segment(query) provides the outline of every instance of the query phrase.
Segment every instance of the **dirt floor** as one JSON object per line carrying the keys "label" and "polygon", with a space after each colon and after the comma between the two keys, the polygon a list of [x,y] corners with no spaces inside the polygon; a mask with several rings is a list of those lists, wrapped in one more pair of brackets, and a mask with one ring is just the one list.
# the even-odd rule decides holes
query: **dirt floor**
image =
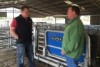
{"label": "dirt floor", "polygon": [[[16,51],[14,50],[0,49],[0,67],[17,67],[16,60]],[[42,62],[35,60],[36,67],[53,67]],[[25,67],[28,67],[27,63],[27,59],[25,57]]]}
{"label": "dirt floor", "polygon": [[[0,67],[17,67],[16,60],[16,50],[2,49],[0,49]],[[36,67],[53,67],[49,65],[37,60],[35,60]],[[100,59],[98,60],[97,61],[96,66],[93,67],[100,67]],[[27,63],[27,59],[25,57],[25,67],[28,67]],[[92,64],[93,64],[93,63],[92,62]]]}

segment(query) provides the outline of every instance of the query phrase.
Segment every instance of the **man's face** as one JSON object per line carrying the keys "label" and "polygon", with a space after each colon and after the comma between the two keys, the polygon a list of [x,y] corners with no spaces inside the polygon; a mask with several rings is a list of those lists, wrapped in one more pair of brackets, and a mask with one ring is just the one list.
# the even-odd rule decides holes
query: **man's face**
{"label": "man's face", "polygon": [[29,9],[26,9],[26,8],[21,12],[23,16],[24,17],[26,18],[30,16],[30,14]]}
{"label": "man's face", "polygon": [[67,13],[68,20],[69,18],[70,20],[74,18],[75,14],[75,10],[74,12],[71,7],[69,7]]}

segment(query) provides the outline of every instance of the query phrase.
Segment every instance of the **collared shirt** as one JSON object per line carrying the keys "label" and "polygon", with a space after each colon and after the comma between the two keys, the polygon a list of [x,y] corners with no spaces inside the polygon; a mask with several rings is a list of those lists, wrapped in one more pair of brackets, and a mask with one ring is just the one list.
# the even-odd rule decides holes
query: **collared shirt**
{"label": "collared shirt", "polygon": [[64,36],[63,37],[62,50],[64,50],[67,56],[71,57],[72,58],[78,58],[82,55],[84,44],[84,34],[85,36],[84,28],[83,24],[79,17],[77,17],[73,19],[69,22],[69,24],[65,26]]}

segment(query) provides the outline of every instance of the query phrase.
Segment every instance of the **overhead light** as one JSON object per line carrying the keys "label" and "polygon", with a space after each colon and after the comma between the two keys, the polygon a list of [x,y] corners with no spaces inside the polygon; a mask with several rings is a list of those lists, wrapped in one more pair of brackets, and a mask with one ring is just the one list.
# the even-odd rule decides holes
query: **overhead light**
{"label": "overhead light", "polygon": [[17,0],[13,1],[8,1],[0,2],[0,4],[4,5],[5,4],[11,4],[12,3],[17,4],[19,2],[25,2],[27,0]]}
{"label": "overhead light", "polygon": [[83,7],[80,8],[83,10],[85,10],[85,8]]}
{"label": "overhead light", "polygon": [[72,2],[68,0],[66,0],[65,3],[69,5],[76,6],[80,7],[82,10],[86,10],[85,9],[84,7],[81,7],[79,5]]}
{"label": "overhead light", "polygon": [[19,0],[22,1],[27,1],[25,0]]}
{"label": "overhead light", "polygon": [[68,0],[69,1],[66,1],[64,2],[70,5],[72,4],[72,2]]}
{"label": "overhead light", "polygon": [[80,6],[68,0],[64,2],[67,3],[65,4],[76,6]]}
{"label": "overhead light", "polygon": [[15,4],[19,3],[17,2],[19,1],[15,1]]}
{"label": "overhead light", "polygon": [[9,4],[9,2],[5,2],[5,4]]}
{"label": "overhead light", "polygon": [[79,5],[75,4],[71,4],[74,6],[78,6],[79,8]]}

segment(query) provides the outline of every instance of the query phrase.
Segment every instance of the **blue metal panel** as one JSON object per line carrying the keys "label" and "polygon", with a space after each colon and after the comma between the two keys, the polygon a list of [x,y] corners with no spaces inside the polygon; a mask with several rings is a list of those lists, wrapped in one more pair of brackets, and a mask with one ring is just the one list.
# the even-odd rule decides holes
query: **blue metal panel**
{"label": "blue metal panel", "polygon": [[[65,57],[61,55],[61,53],[62,41],[64,33],[59,31],[47,31],[46,34],[46,39],[47,49],[51,55],[54,55],[60,58],[64,58]],[[85,55],[83,55],[79,58],[79,62],[83,62],[84,60],[84,59],[86,52],[86,48],[85,50],[86,46],[84,49],[84,50],[83,54]]]}
{"label": "blue metal panel", "polygon": [[[56,39],[57,38],[58,38],[62,39],[63,35],[63,33],[59,32],[54,32],[48,31],[46,34],[46,41],[48,45],[53,45],[54,46],[61,47],[62,45],[61,46],[62,42],[63,41],[57,40]],[[54,39],[54,38],[55,38],[55,39]]]}
{"label": "blue metal panel", "polygon": [[48,51],[49,49],[50,54],[51,54],[60,58],[64,58],[65,57],[61,55],[61,50],[60,49],[56,49],[51,47],[47,47]]}

